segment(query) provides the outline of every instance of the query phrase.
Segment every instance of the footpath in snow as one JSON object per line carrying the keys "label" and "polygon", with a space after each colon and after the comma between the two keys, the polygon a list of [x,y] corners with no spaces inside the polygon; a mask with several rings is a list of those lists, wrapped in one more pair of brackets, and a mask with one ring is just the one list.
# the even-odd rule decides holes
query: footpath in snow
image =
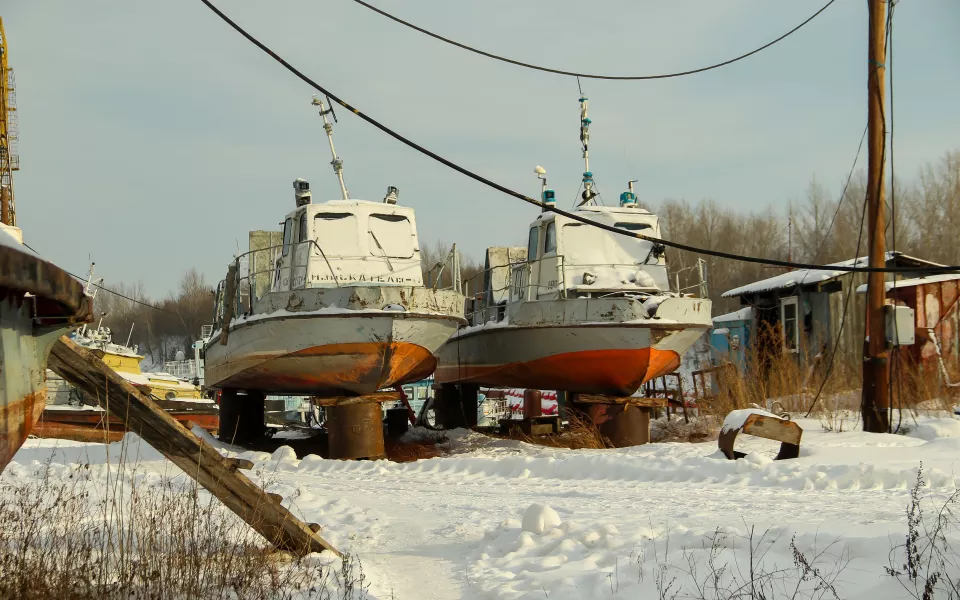
{"label": "footpath in snow", "polygon": [[[270,454],[221,447],[225,454],[250,459],[256,466],[249,473],[306,520],[321,524],[325,539],[360,558],[370,582],[370,596],[381,600],[587,598],[729,597],[710,591],[711,582],[730,587],[749,579],[752,547],[755,573],[768,573],[766,584],[790,597],[795,584],[814,597],[880,600],[909,597],[904,588],[884,571],[907,535],[906,512],[922,461],[924,506],[928,516],[960,488],[960,420],[923,418],[905,435],[824,432],[817,420],[800,420],[804,433],[800,459],[773,462],[777,445],[740,438],[752,452],[740,461],[726,461],[712,442],[697,444],[665,443],[618,450],[564,450],[494,439],[464,431],[453,432],[446,446],[451,455],[409,463],[332,461],[309,455],[300,460],[285,446]],[[109,445],[30,439],[3,474],[2,481],[43,476],[47,464],[54,475],[72,464],[90,465],[90,478],[107,477],[120,459],[138,462],[142,468],[171,474],[176,469],[137,437],[128,434],[123,442]],[[816,569],[816,576],[797,564],[798,553]]]}

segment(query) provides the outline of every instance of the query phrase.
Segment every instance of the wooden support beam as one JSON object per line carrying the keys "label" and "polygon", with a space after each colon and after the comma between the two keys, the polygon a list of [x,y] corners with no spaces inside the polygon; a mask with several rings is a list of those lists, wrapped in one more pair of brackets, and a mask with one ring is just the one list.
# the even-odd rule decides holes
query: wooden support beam
{"label": "wooden support beam", "polygon": [[324,398],[313,398],[314,404],[321,407],[342,406],[358,404],[378,403],[382,403],[401,400],[401,393],[393,392],[385,392],[353,397],[349,396],[343,396]]}
{"label": "wooden support beam", "polygon": [[591,404],[612,404],[631,405],[640,407],[661,408],[668,406],[668,399],[664,397],[620,397],[589,394],[576,394],[572,402]]}
{"label": "wooden support beam", "polygon": [[339,555],[335,548],[316,534],[309,525],[299,520],[270,495],[237,470],[241,462],[226,459],[216,450],[191,433],[89,351],[62,337],[54,345],[48,361],[48,367],[92,398],[96,398],[108,413],[123,420],[127,429],[135,433],[210,492],[278,549],[300,555],[327,550]]}

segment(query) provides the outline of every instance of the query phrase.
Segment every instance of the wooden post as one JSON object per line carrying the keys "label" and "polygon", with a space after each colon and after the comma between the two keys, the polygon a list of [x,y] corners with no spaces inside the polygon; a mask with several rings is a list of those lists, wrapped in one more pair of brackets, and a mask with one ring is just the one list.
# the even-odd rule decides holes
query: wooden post
{"label": "wooden post", "polygon": [[10,213],[10,191],[8,187],[4,186],[0,186],[0,222],[7,225],[12,225]]}
{"label": "wooden post", "polygon": [[220,340],[220,345],[227,345],[229,334],[229,327],[235,312],[235,307],[237,286],[238,266],[237,261],[229,265],[225,281],[224,292],[223,316],[221,329]]}
{"label": "wooden post", "polygon": [[62,337],[54,345],[48,361],[51,369],[90,397],[96,398],[109,415],[122,419],[127,429],[135,433],[200,484],[277,548],[302,556],[312,552],[327,550],[339,555],[335,548],[316,534],[310,526],[296,518],[275,499],[237,470],[238,464],[221,456],[217,450],[204,443],[106,365],[91,352]]}
{"label": "wooden post", "polygon": [[[885,247],[885,202],[884,179],[885,120],[884,89],[886,22],[886,0],[868,0],[869,23],[868,64],[868,167],[867,182],[869,267],[880,268],[886,266]],[[866,323],[867,339],[864,344],[862,413],[864,431],[885,433],[888,429],[889,387],[888,353],[886,345],[884,308],[885,298],[885,273],[871,272],[868,276]]]}

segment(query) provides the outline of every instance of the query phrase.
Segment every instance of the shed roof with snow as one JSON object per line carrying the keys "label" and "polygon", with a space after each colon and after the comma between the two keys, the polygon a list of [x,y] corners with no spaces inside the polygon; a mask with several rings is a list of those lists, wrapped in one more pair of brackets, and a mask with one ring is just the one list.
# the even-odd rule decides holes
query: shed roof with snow
{"label": "shed roof with snow", "polygon": [[[723,293],[722,297],[729,298],[806,285],[821,283],[836,278],[850,271],[831,269],[829,267],[866,267],[868,263],[868,256],[858,258],[824,265],[825,269],[801,269],[785,273],[736,288]],[[895,260],[901,266],[934,267],[942,267],[943,265],[906,255],[899,252],[887,252],[885,258],[887,262]],[[898,287],[903,283],[898,281]]]}

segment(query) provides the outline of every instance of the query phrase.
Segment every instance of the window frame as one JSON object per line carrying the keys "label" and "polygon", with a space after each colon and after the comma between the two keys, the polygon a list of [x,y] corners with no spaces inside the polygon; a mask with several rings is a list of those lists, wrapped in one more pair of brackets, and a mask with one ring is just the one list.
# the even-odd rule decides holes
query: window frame
{"label": "window frame", "polygon": [[298,237],[297,244],[301,243],[309,239],[307,221],[307,214],[305,210],[299,215],[297,229]]}
{"label": "window frame", "polygon": [[293,218],[287,218],[284,222],[282,249],[282,256],[286,256],[289,254],[292,242]]}
{"label": "window frame", "polygon": [[[558,248],[558,239],[556,219],[555,219],[548,222],[545,228],[543,246],[543,256],[552,255],[556,255]],[[548,244],[551,240],[551,230],[552,232],[552,248],[548,248]]]}
{"label": "window frame", "polygon": [[[799,353],[800,339],[800,331],[799,298],[795,296],[780,298],[780,319],[782,334],[782,344],[784,352],[794,354]],[[792,305],[794,314],[792,318],[793,324],[793,345],[788,344],[788,334],[786,308]]]}
{"label": "window frame", "polygon": [[[528,236],[528,244],[527,249],[528,253],[527,262],[532,263],[538,261],[541,244],[540,226],[539,224],[531,227]],[[533,252],[531,255],[531,241],[533,244]],[[534,239],[534,235],[537,237]]]}

